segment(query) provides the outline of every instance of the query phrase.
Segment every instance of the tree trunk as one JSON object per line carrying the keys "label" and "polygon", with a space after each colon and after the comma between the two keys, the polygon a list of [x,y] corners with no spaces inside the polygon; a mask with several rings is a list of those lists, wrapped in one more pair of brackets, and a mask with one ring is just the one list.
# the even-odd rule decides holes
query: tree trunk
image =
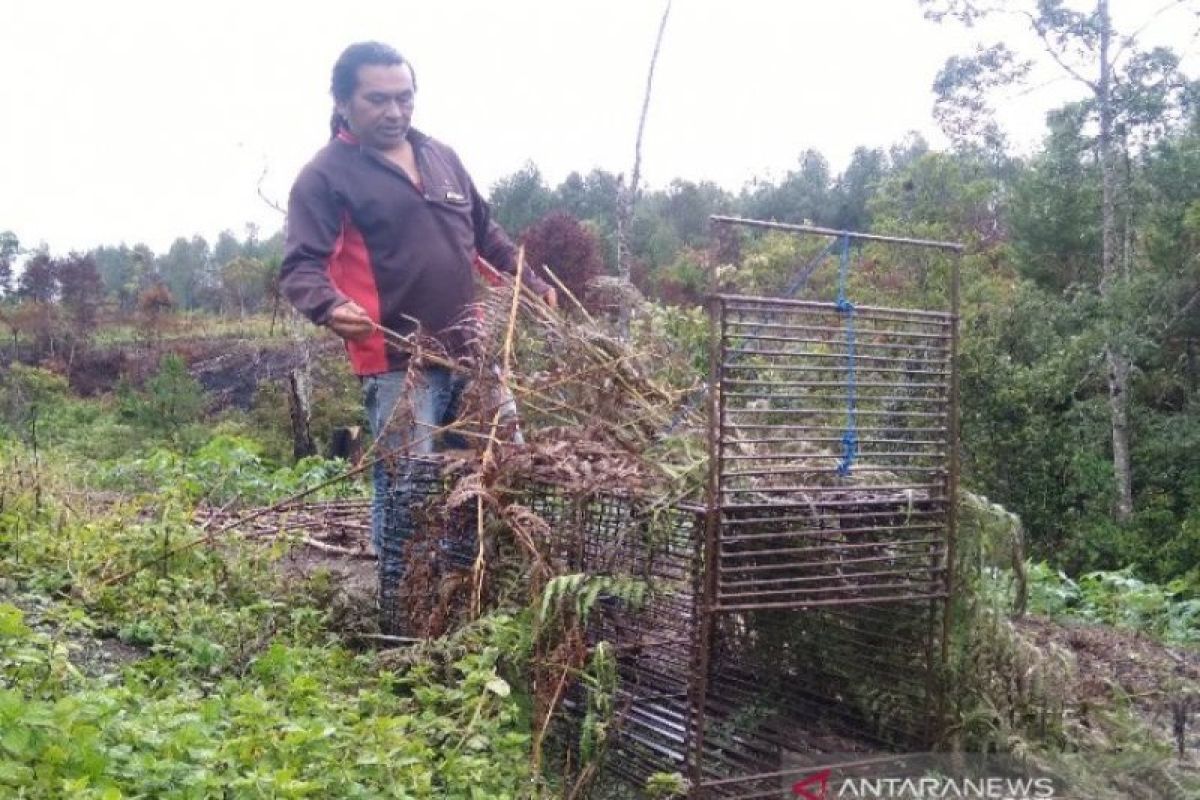
{"label": "tree trunk", "polygon": [[311,432],[312,368],[312,355],[309,341],[302,330],[302,323],[297,312],[293,311],[289,316],[289,329],[298,357],[298,364],[289,372],[288,383],[288,403],[292,432],[294,457],[298,460],[305,457],[316,454],[317,450]]}
{"label": "tree trunk", "polygon": [[1127,136],[1122,134],[1121,153],[1123,169],[1121,184],[1120,200],[1124,211],[1122,223],[1122,250],[1121,273],[1122,280],[1128,281],[1132,278],[1135,255],[1135,204],[1132,161]]}
{"label": "tree trunk", "polygon": [[311,416],[311,389],[305,365],[292,370],[289,375],[288,386],[288,402],[293,438],[293,453],[296,460],[316,454],[316,448],[312,438],[310,426]]}
{"label": "tree trunk", "polygon": [[628,338],[631,313],[630,304],[633,293],[629,291],[631,280],[631,267],[629,257],[628,236],[640,178],[642,141],[651,94],[653,79],[663,35],[671,7],[671,0],[666,1],[650,62],[635,144],[635,156],[631,180],[627,186],[619,181],[617,197],[617,268],[622,290],[619,312],[619,330],[622,338]]}
{"label": "tree trunk", "polygon": [[624,181],[624,175],[619,175],[617,182],[616,255],[620,292],[618,296],[618,321],[620,337],[628,339],[631,314],[629,299],[631,293],[626,290],[631,283],[631,267],[629,260],[628,232],[632,215],[632,193],[627,187]]}
{"label": "tree trunk", "polygon": [[[1097,13],[1100,23],[1100,72],[1097,94],[1100,121],[1099,144],[1102,181],[1102,263],[1100,291],[1104,301],[1114,301],[1115,287],[1123,281],[1118,261],[1120,244],[1117,216],[1117,154],[1114,148],[1112,94],[1112,66],[1109,59],[1112,32],[1108,0],[1098,0]],[[1113,464],[1116,493],[1115,517],[1120,521],[1128,520],[1133,511],[1128,396],[1131,363],[1120,340],[1119,315],[1109,308],[1106,350],[1112,435]]]}

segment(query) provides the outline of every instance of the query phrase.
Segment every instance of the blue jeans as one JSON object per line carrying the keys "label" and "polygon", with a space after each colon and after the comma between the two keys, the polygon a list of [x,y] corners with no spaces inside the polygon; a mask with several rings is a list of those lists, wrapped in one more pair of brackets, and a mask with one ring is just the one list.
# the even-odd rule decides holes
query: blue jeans
{"label": "blue jeans", "polygon": [[403,575],[403,545],[413,531],[412,509],[431,491],[431,484],[437,480],[437,470],[432,462],[423,458],[441,449],[465,446],[465,440],[458,434],[435,434],[436,429],[455,421],[467,378],[441,367],[431,366],[419,370],[409,385],[407,372],[399,371],[370,376],[363,379],[364,404],[375,447],[375,455],[395,452],[395,457],[384,458],[374,463],[371,523],[372,543],[380,560],[381,573],[397,580]]}

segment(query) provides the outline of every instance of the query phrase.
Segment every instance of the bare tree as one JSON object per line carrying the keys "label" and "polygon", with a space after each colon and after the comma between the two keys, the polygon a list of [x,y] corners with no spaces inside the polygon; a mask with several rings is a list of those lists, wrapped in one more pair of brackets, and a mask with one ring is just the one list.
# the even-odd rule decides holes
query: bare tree
{"label": "bare tree", "polygon": [[621,336],[628,337],[631,311],[627,292],[631,284],[631,270],[628,237],[640,181],[642,141],[650,102],[654,74],[666,25],[671,8],[671,0],[666,0],[649,66],[636,139],[634,161],[631,179],[628,184],[619,178],[617,201],[617,262],[618,274],[623,294],[619,307],[619,323]]}

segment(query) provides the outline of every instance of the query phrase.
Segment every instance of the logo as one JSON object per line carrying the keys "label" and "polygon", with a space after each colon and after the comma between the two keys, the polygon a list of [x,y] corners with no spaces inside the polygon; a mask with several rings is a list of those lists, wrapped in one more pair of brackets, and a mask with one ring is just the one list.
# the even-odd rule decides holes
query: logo
{"label": "logo", "polygon": [[832,769],[828,768],[804,777],[792,785],[791,790],[793,796],[802,800],[838,800],[842,798],[870,798],[874,800],[884,800],[888,798],[923,800],[1052,800],[1057,797],[1054,786],[1049,778],[976,777],[970,778],[924,777],[890,777],[848,778],[831,782]]}
{"label": "logo", "polygon": [[805,777],[792,785],[792,794],[803,800],[828,800],[828,785],[832,770],[826,769]]}

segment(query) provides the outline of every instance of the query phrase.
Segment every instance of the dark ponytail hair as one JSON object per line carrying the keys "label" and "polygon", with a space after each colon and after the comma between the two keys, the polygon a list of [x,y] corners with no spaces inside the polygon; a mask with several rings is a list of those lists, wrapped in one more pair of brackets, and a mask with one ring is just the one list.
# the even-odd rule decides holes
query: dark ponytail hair
{"label": "dark ponytail hair", "polygon": [[331,113],[330,126],[330,138],[336,138],[342,129],[348,127],[346,122],[342,115],[336,109]]}
{"label": "dark ponytail hair", "polygon": [[[374,41],[351,44],[340,55],[333,68],[331,82],[331,91],[335,104],[349,101],[357,87],[359,67],[370,65],[390,66],[408,64],[409,70],[413,77],[414,91],[416,86],[415,72],[410,64],[399,52],[389,45]],[[346,120],[335,109],[331,115],[330,124],[331,138],[336,137],[339,131],[346,127]]]}

